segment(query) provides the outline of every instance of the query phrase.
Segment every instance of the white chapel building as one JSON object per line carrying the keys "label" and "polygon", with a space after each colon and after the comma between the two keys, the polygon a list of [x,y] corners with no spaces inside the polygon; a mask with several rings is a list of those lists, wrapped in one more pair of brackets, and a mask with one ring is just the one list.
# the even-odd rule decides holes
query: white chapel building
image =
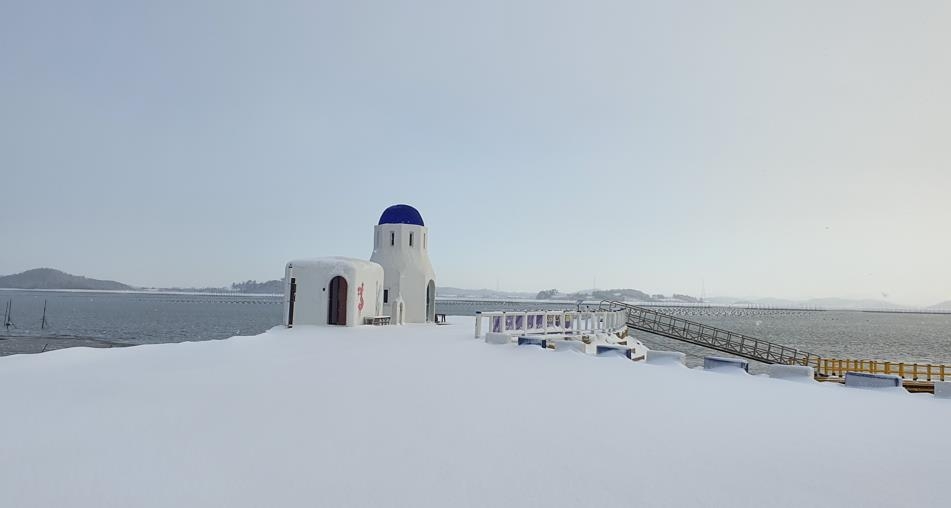
{"label": "white chapel building", "polygon": [[370,261],[351,258],[335,257],[296,260],[286,263],[285,274],[284,323],[288,327],[295,325],[336,325],[353,326],[363,324],[370,318],[389,316],[392,324],[433,322],[435,317],[435,276],[428,254],[428,231],[419,212],[410,205],[398,204],[385,209],[374,229],[374,246]]}

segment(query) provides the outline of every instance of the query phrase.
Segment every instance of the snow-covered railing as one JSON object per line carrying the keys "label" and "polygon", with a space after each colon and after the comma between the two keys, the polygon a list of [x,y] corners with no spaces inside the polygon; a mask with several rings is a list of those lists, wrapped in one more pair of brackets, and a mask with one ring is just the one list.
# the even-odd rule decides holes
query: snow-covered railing
{"label": "snow-covered railing", "polygon": [[896,375],[904,379],[928,381],[942,381],[951,380],[951,366],[936,364],[926,364],[895,362],[876,360],[864,360],[819,358],[810,363],[819,375],[839,377],[844,376],[847,372],[858,373]]}
{"label": "snow-covered railing", "polygon": [[475,337],[482,338],[484,321],[488,323],[487,332],[510,334],[522,334],[526,333],[543,334],[585,335],[595,333],[617,333],[626,328],[627,311],[614,311],[506,311],[476,312]]}
{"label": "snow-covered railing", "polygon": [[790,347],[678,317],[651,309],[622,302],[605,300],[600,304],[601,308],[614,310],[623,309],[627,311],[627,324],[629,328],[646,332],[701,346],[744,358],[769,364],[808,365],[818,359],[819,356]]}

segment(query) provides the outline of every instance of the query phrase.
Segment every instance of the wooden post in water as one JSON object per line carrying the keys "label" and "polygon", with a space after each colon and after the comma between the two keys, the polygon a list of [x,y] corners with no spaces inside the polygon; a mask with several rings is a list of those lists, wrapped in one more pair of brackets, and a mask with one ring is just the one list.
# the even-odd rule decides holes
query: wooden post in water
{"label": "wooden post in water", "polygon": [[47,314],[47,305],[48,301],[44,299],[44,305],[42,318],[41,325],[41,330],[45,329],[47,325],[46,312]]}
{"label": "wooden post in water", "polygon": [[8,331],[11,326],[15,328],[16,327],[12,320],[12,297],[8,302],[6,309],[4,320],[4,328]]}

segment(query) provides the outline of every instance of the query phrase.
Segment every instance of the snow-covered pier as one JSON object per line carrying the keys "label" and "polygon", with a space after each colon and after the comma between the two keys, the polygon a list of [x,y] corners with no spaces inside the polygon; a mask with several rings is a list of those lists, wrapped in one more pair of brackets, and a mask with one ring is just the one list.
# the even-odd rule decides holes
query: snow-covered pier
{"label": "snow-covered pier", "polygon": [[[450,317],[448,327],[424,324],[378,327],[281,326],[257,337],[108,349],[73,348],[37,355],[0,357],[0,386],[6,386],[0,445],[0,504],[13,507],[320,506],[556,506],[801,507],[804,497],[776,495],[794,487],[831,506],[945,506],[948,492],[944,481],[951,459],[936,451],[951,447],[951,401],[893,389],[849,389],[839,385],[750,375],[740,370],[702,371],[662,362],[632,362],[621,357],[578,354],[511,345],[493,346],[472,339],[473,317]],[[818,425],[832,414],[846,414],[861,425]],[[882,415],[915,414],[914,433]],[[815,450],[835,449],[835,459],[825,460]],[[888,461],[871,460],[870,450]]]}

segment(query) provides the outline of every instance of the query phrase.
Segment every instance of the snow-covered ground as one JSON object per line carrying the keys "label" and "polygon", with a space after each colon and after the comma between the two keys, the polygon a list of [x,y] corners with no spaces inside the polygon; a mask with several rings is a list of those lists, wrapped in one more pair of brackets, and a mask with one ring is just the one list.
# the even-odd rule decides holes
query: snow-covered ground
{"label": "snow-covered ground", "polygon": [[951,469],[951,401],[897,392],[880,392],[635,363],[620,357],[598,357],[526,347],[488,345],[472,338],[472,319],[451,317],[452,326],[275,329],[261,336],[116,349],[75,349],[0,358],[0,386],[3,394],[0,424],[0,507],[92,507],[433,506],[947,506],[951,488],[945,481]]}

